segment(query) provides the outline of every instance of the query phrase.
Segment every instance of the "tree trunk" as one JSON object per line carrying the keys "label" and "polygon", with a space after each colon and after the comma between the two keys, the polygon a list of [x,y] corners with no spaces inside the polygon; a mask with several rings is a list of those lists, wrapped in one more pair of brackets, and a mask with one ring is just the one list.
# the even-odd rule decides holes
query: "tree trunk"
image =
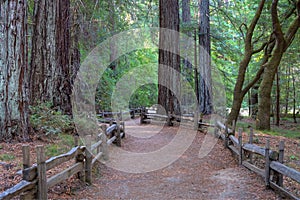
{"label": "tree trunk", "polygon": [[[255,15],[247,29],[247,31],[245,39],[245,44],[244,46],[245,50],[244,55],[239,65],[239,68],[237,80],[235,85],[234,92],[233,103],[231,111],[227,118],[227,122],[228,124],[232,124],[232,122],[237,120],[243,99],[248,90],[260,79],[260,75],[261,75],[263,71],[263,67],[260,68],[255,77],[247,86],[243,87],[247,68],[251,60],[252,56],[255,52],[253,49],[252,39],[254,32],[256,26],[261,15],[265,2],[265,0],[261,0],[261,1]],[[268,57],[268,55],[265,55],[266,60]]]}
{"label": "tree trunk", "polygon": [[[193,36],[192,35],[191,26],[191,17],[190,4],[190,0],[183,0],[182,3],[182,21],[184,30],[181,31],[189,37]],[[193,67],[191,63],[193,61],[190,61],[187,59],[188,55],[188,49],[192,47],[189,46],[192,44],[184,43],[183,46],[183,54],[184,52],[183,59],[183,64],[182,71],[183,75],[185,75],[187,80],[190,81],[191,81],[192,77],[192,67]]]}
{"label": "tree trunk", "polygon": [[[289,26],[285,35],[283,34],[281,25],[278,16],[277,10],[278,0],[274,0],[272,3],[271,12],[274,34],[276,39],[276,43],[274,51],[269,61],[265,66],[263,77],[260,87],[259,98],[258,114],[256,124],[257,128],[263,130],[270,130],[270,120],[271,98],[271,92],[276,72],[281,61],[283,55],[286,50],[293,41],[294,37],[298,30],[300,25],[300,13],[298,12],[298,15],[294,21]],[[300,0],[296,4],[298,10],[300,9]]]}
{"label": "tree trunk", "polygon": [[70,61],[70,43],[71,39],[70,30],[70,0],[59,0],[55,2],[57,2],[56,23],[56,60],[57,68],[56,66],[57,72],[55,78],[55,88],[53,98],[53,103],[55,107],[59,107],[63,113],[68,115],[72,115],[71,98],[72,88],[71,84]]}
{"label": "tree trunk", "polygon": [[27,0],[11,0],[9,1],[1,1],[0,8],[0,17],[1,21],[0,28],[0,90],[0,141],[6,140],[6,141],[17,137],[21,137],[25,140],[28,139],[28,98],[26,90],[27,86],[27,40],[26,30],[27,30]]}
{"label": "tree trunk", "polygon": [[53,91],[55,90],[54,79],[56,72],[56,48],[55,35],[56,29],[55,25],[56,21],[56,6],[55,1],[47,0],[42,0],[38,1],[34,1],[34,10],[33,21],[35,25],[33,27],[32,45],[31,54],[31,58],[29,75],[30,77],[29,86],[30,102],[32,105],[37,104],[40,102],[52,101],[53,97]]}
{"label": "tree trunk", "polygon": [[70,115],[72,114],[70,97],[71,93],[71,76],[74,77],[74,74],[71,69],[70,64],[70,0],[64,0],[54,1],[50,0],[42,0],[38,1],[35,1],[34,8],[34,22],[35,24],[33,32],[31,61],[30,74],[30,94],[31,104],[35,104],[48,101],[52,102],[53,106],[64,113]]}
{"label": "tree trunk", "polygon": [[289,108],[289,101],[290,85],[290,74],[291,76],[290,67],[288,64],[286,67],[286,77],[287,81],[286,90],[285,105],[285,116],[287,116]]}
{"label": "tree trunk", "polygon": [[280,80],[279,73],[277,70],[276,79],[276,123],[275,121],[276,126],[279,126],[280,124]]}
{"label": "tree trunk", "polygon": [[[180,78],[179,74],[180,70],[179,33],[179,9],[178,0],[168,1],[170,0],[159,0],[160,16],[160,22],[159,45],[159,59],[158,82],[159,83],[158,90],[158,104],[162,105],[165,109],[167,113],[171,113],[180,114],[180,107],[178,99],[176,99],[180,97]],[[169,30],[177,31],[170,33]]]}
{"label": "tree trunk", "polygon": [[71,85],[73,86],[77,73],[80,67],[80,53],[79,46],[80,28],[80,21],[78,11],[79,13],[79,5],[77,5],[73,7],[72,12],[72,17],[71,36],[71,48],[70,52],[71,56],[70,61],[71,67],[70,71],[71,77]]}
{"label": "tree trunk", "polygon": [[296,116],[296,97],[297,99],[296,94],[295,79],[296,79],[294,74],[294,70],[292,70],[292,80],[293,96],[293,115],[294,123],[297,123]]}
{"label": "tree trunk", "polygon": [[210,55],[211,55],[210,32],[210,28],[209,5],[209,0],[201,0],[199,6],[200,14],[199,37],[199,70],[198,68],[199,76],[199,99],[200,107],[199,105],[200,113],[205,114],[211,114],[213,111],[212,87],[211,70],[211,59]]}

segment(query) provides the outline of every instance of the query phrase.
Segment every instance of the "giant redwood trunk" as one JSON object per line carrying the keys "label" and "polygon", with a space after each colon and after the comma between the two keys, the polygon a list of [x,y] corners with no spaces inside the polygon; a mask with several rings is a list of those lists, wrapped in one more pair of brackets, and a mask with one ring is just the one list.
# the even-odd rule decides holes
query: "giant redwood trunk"
{"label": "giant redwood trunk", "polygon": [[71,75],[70,71],[71,67],[70,62],[70,46],[71,42],[70,27],[70,0],[57,0],[56,10],[57,8],[56,17],[56,65],[57,73],[54,79],[55,83],[55,88],[54,92],[53,101],[54,106],[59,107],[63,112],[65,114],[72,115],[71,98],[72,89],[71,82]]}
{"label": "giant redwood trunk", "polygon": [[179,41],[179,34],[177,34],[179,30],[179,9],[178,0],[159,0],[160,16],[160,22],[159,45],[159,59],[158,82],[159,83],[158,90],[159,88],[158,97],[158,104],[162,105],[168,113],[172,113],[179,114],[180,108],[178,98],[180,98],[180,78],[179,74],[180,70]]}
{"label": "giant redwood trunk", "polygon": [[30,87],[30,100],[31,104],[36,104],[40,102],[52,101],[53,97],[53,92],[55,89],[54,78],[57,74],[56,70],[56,44],[55,39],[56,25],[56,5],[55,1],[47,0],[40,0],[34,2],[34,12],[33,21],[35,25],[33,26],[32,47],[31,52],[30,73],[29,89]]}
{"label": "giant redwood trunk", "polygon": [[48,101],[52,103],[54,107],[66,114],[71,114],[71,103],[70,99],[71,91],[71,77],[73,74],[69,71],[71,70],[70,63],[70,4],[70,0],[59,0],[55,1],[49,0],[42,0],[38,1],[35,1],[34,8],[34,26],[32,42],[32,50],[30,72],[30,94],[31,104],[35,104]]}
{"label": "giant redwood trunk", "polygon": [[1,1],[0,8],[0,84],[0,141],[5,140],[9,140],[17,137],[21,137],[26,140],[28,136],[28,97],[26,92],[27,84],[27,79],[26,75],[27,71],[27,38],[26,34],[27,14],[27,0],[8,0],[6,1]]}
{"label": "giant redwood trunk", "polygon": [[211,114],[213,111],[212,94],[212,90],[211,67],[211,59],[210,55],[211,55],[210,32],[210,28],[209,5],[209,0],[201,0],[199,6],[200,14],[199,37],[199,66],[198,70],[199,74],[198,82],[199,92],[199,104],[200,102],[199,109],[202,114]]}

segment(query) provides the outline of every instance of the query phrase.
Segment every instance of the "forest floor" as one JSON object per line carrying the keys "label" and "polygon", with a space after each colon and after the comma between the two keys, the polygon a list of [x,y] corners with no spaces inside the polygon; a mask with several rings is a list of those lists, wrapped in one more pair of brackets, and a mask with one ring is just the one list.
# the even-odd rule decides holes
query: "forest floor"
{"label": "forest floor", "polygon": [[[172,199],[280,199],[280,197],[271,190],[265,188],[263,179],[245,168],[239,166],[237,161],[229,150],[225,149],[221,140],[217,142],[207,156],[203,158],[198,157],[201,145],[206,135],[202,132],[198,132],[194,140],[185,153],[180,156],[175,162],[161,169],[145,173],[128,173],[116,170],[104,164],[99,163],[94,173],[93,184],[89,186],[84,184],[74,177],[63,183],[57,185],[49,189],[48,195],[49,199]],[[122,141],[122,149],[134,152],[150,152],[160,148],[168,144],[176,134],[178,127],[164,127],[158,134],[154,134],[157,130],[157,125],[151,124],[141,125],[133,125],[138,122],[138,118],[136,121],[127,122],[126,127],[126,136]],[[0,143],[0,192],[12,186],[21,180],[21,176],[15,173],[22,168],[22,143]],[[271,139],[271,149],[277,149],[279,140],[284,139],[286,148],[285,155],[285,162],[290,166],[295,168],[300,171],[300,141],[297,139],[288,139],[280,136],[272,136],[259,133],[255,133],[255,141],[258,145],[263,146],[266,138]],[[300,186],[285,178],[284,185],[291,191],[299,195]],[[146,131],[153,137],[147,138],[138,138],[135,134]],[[46,145],[49,141],[36,140],[27,144],[34,146],[41,144]],[[33,162],[35,159],[35,155],[33,152],[31,155]],[[248,141],[247,132],[243,140]],[[54,174],[56,169],[48,173]],[[9,156],[14,156],[10,159],[9,160]]]}

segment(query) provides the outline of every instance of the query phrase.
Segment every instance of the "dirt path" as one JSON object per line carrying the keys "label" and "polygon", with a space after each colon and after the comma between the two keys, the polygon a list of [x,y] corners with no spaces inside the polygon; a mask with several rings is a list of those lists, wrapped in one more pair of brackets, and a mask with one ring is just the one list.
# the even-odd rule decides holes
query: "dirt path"
{"label": "dirt path", "polygon": [[[239,167],[236,160],[232,156],[230,150],[225,150],[221,141],[216,144],[211,152],[205,157],[201,159],[198,156],[200,147],[205,137],[204,133],[198,132],[193,142],[188,149],[178,160],[164,168],[151,172],[134,174],[118,171],[103,164],[99,164],[100,174],[94,178],[93,185],[76,192],[76,197],[79,199],[83,198],[88,199],[244,199],[278,199],[278,197],[272,190],[266,190],[262,179],[243,167]],[[154,151],[168,144],[176,134],[178,129],[175,127],[166,127],[161,130],[160,126],[149,124],[141,126],[132,121],[126,123],[126,138],[122,141],[123,145],[123,149],[134,152],[149,152]]]}

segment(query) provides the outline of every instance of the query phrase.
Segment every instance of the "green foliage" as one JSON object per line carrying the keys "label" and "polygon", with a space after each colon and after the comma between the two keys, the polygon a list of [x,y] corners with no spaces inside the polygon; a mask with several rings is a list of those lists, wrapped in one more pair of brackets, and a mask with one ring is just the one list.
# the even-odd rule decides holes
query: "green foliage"
{"label": "green foliage", "polygon": [[71,119],[70,116],[64,115],[59,111],[53,110],[52,107],[51,103],[42,103],[36,106],[30,106],[30,123],[34,130],[38,131],[41,133],[45,133],[46,135],[50,134],[54,134],[65,133],[71,130],[73,130],[73,124]]}
{"label": "green foliage", "polygon": [[[133,82],[139,82],[144,79],[145,79],[145,75],[148,77],[156,77],[152,82],[157,84],[157,70],[153,70],[153,67],[146,67],[149,65],[156,65],[158,58],[157,50],[149,49],[143,49],[134,51],[126,55],[122,56],[116,61],[118,67],[114,70],[107,68],[104,74],[100,77],[100,81],[96,93],[96,106],[98,110],[102,110],[111,111],[112,94],[116,88],[116,85],[124,76],[131,77]],[[123,106],[132,107],[145,106],[152,105],[157,102],[157,85],[153,84],[148,84],[142,85],[135,91],[131,91],[132,95],[130,102],[125,102],[122,97],[118,97],[119,104],[122,104]],[[136,74],[134,70],[137,68],[141,68],[146,71],[147,74],[139,74],[141,73]],[[129,88],[132,85],[128,85]]]}
{"label": "green foliage", "polygon": [[55,143],[49,144],[47,145],[45,151],[46,149],[46,156],[49,157],[57,156],[61,154],[66,153],[74,146],[74,139],[72,135],[66,134],[58,134],[58,138],[55,141]]}
{"label": "green foliage", "polygon": [[15,156],[12,154],[1,154],[0,156],[0,160],[5,161],[11,161],[15,159]]}
{"label": "green foliage", "polygon": [[299,157],[295,156],[297,155],[292,155],[288,158],[290,158],[290,160],[299,160]]}

